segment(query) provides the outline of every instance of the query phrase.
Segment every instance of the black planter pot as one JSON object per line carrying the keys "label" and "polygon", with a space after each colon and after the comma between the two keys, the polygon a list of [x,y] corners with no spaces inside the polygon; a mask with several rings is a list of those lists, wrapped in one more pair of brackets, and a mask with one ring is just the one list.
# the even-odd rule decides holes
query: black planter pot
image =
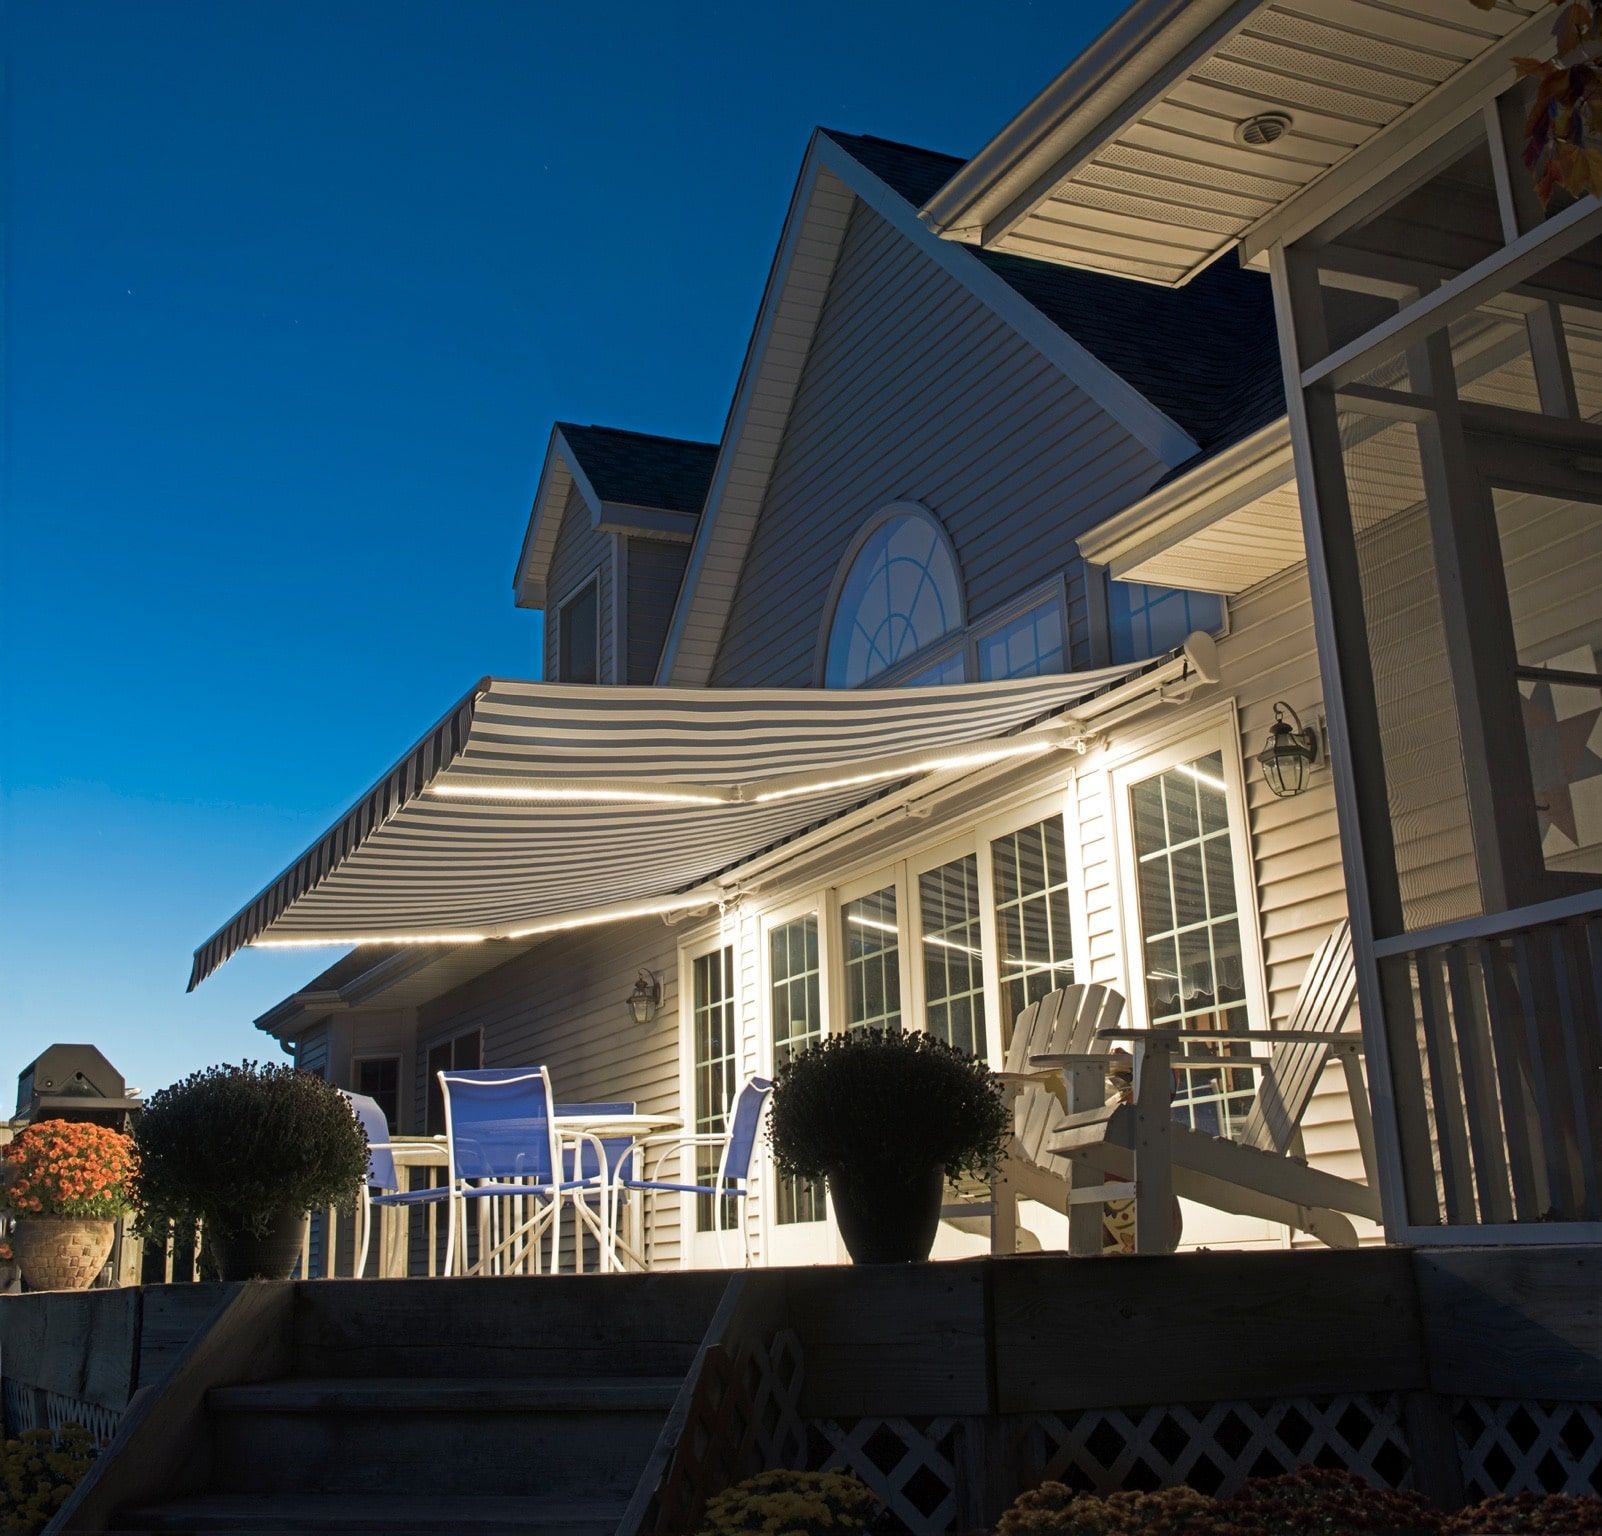
{"label": "black planter pot", "polygon": [[944,1168],[937,1165],[905,1180],[887,1179],[877,1171],[830,1170],[827,1177],[841,1235],[854,1264],[922,1262],[928,1258],[938,1227],[944,1184]]}
{"label": "black planter pot", "polygon": [[258,1279],[287,1280],[300,1255],[305,1212],[287,1209],[273,1214],[264,1232],[260,1236],[250,1230],[226,1231],[213,1224],[205,1228],[205,1240],[216,1260],[220,1279],[227,1281]]}

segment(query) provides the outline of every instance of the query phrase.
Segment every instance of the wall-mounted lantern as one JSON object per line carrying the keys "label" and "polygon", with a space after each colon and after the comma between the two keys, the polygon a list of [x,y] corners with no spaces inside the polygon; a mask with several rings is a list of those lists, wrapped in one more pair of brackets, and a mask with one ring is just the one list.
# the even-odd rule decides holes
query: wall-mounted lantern
{"label": "wall-mounted lantern", "polygon": [[[1304,727],[1295,710],[1283,701],[1274,704],[1275,719],[1264,748],[1258,757],[1266,781],[1276,797],[1289,798],[1301,793],[1306,787],[1308,775],[1319,754],[1319,735],[1316,727]],[[1287,714],[1294,724],[1286,723]]]}
{"label": "wall-mounted lantern", "polygon": [[660,980],[654,972],[643,968],[638,972],[635,984],[626,1002],[626,1007],[634,1023],[641,1026],[651,1023],[656,1016],[662,1000],[662,989]]}

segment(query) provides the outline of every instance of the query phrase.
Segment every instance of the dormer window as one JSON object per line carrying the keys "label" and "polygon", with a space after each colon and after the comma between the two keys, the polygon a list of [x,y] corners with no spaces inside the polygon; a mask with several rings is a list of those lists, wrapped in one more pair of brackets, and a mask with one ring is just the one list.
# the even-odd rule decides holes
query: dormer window
{"label": "dormer window", "polygon": [[560,682],[593,685],[599,682],[599,612],[598,581],[592,578],[558,608],[558,645],[557,654]]}
{"label": "dormer window", "polygon": [[963,625],[961,586],[954,555],[944,530],[925,509],[911,502],[890,507],[869,528],[848,559],[834,607],[827,646],[824,680],[828,687],[856,687],[924,651]]}

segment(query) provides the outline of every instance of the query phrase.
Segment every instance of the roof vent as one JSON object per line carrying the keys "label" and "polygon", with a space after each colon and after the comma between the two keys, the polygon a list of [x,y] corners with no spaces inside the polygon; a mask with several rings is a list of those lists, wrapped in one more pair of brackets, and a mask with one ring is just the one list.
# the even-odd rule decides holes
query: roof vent
{"label": "roof vent", "polygon": [[1271,112],[1256,115],[1240,123],[1235,130],[1235,137],[1239,143],[1252,147],[1263,147],[1276,143],[1291,127],[1291,118],[1285,113]]}

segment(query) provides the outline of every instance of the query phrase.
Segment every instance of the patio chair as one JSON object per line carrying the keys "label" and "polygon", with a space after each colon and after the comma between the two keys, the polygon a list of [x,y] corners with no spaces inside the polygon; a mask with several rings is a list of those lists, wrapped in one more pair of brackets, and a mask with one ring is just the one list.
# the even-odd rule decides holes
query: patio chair
{"label": "patio chair", "polygon": [[[643,1138],[635,1143],[636,1155],[626,1161],[614,1183],[615,1198],[626,1191],[639,1191],[652,1203],[660,1192],[712,1197],[715,1235],[721,1265],[729,1267],[724,1241],[726,1200],[742,1201],[750,1192],[750,1171],[761,1117],[773,1085],[768,1079],[753,1075],[739,1091],[728,1117],[725,1133],[671,1133]],[[663,1178],[664,1166],[689,1151],[719,1146],[721,1150],[713,1183],[692,1182],[681,1174],[678,1180]],[[638,1251],[618,1241],[627,1256],[643,1268],[649,1268],[644,1235]],[[746,1267],[750,1262],[749,1228],[742,1215],[740,1222]],[[654,1208],[649,1225],[654,1229]]]}
{"label": "patio chair", "polygon": [[341,1090],[366,1134],[369,1150],[369,1173],[360,1190],[356,1218],[357,1234],[353,1278],[364,1276],[370,1244],[374,1208],[405,1208],[443,1203],[449,1194],[445,1186],[413,1190],[403,1189],[390,1143],[390,1129],[383,1111],[372,1097]]}
{"label": "patio chair", "polygon": [[[1069,1086],[1068,1114],[1059,1121],[1048,1145],[1091,1177],[1101,1176],[1104,1197],[1134,1196],[1137,1252],[1170,1252],[1175,1240],[1168,1210],[1176,1194],[1220,1210],[1265,1219],[1308,1233],[1331,1247],[1357,1246],[1351,1215],[1380,1220],[1372,1123],[1360,1062],[1361,1036],[1340,1030],[1355,1000],[1356,987],[1349,925],[1343,920],[1314,952],[1287,1025],[1266,1031],[1231,1033],[1170,1028],[1098,1030],[1098,1040],[1130,1040],[1134,1046],[1132,1102],[1118,1103],[1082,1080]],[[1173,1071],[1177,1068],[1218,1068],[1223,1057],[1185,1054],[1186,1042],[1219,1043],[1225,1038],[1273,1045],[1271,1056],[1250,1061],[1262,1076],[1239,1141],[1196,1130],[1173,1119]],[[1344,1070],[1367,1181],[1363,1185],[1311,1167],[1297,1155],[1301,1122],[1332,1051]],[[1036,1058],[1036,1065],[1059,1065],[1049,1053]]]}
{"label": "patio chair", "polygon": [[[990,1181],[987,1200],[956,1202],[942,1207],[942,1220],[956,1229],[977,1235],[989,1230],[992,1253],[1007,1254],[1040,1244],[1018,1221],[1018,1202],[1027,1199],[1068,1213],[1071,1230],[1077,1222],[1098,1244],[1102,1212],[1100,1201],[1072,1201],[1073,1164],[1046,1145],[1064,1109],[1060,1081],[1069,1057],[1084,1058],[1082,1068],[1098,1086],[1104,1084],[1110,1061],[1107,1043],[1096,1040],[1098,1031],[1115,1026],[1123,1015],[1124,999],[1115,991],[1096,984],[1076,984],[1055,990],[1027,1006],[1016,1020],[1002,1070],[997,1074],[1010,1096],[1014,1126],[1000,1165]],[[1030,1059],[1047,1053],[1063,1065],[1056,1067],[1033,1066]]]}
{"label": "patio chair", "polygon": [[[480,1247],[476,1267],[479,1274],[515,1270],[530,1258],[538,1271],[540,1236],[549,1233],[552,1272],[560,1266],[562,1206],[583,1190],[599,1191],[604,1220],[609,1220],[609,1192],[599,1173],[568,1169],[556,1125],[548,1072],[541,1067],[521,1069],[478,1069],[438,1072],[444,1106],[449,1204],[445,1273],[451,1274],[460,1257],[465,1272],[466,1235],[463,1227],[469,1202],[480,1202]],[[489,1217],[497,1202],[515,1201],[508,1232],[490,1231]],[[593,1142],[598,1170],[603,1153],[596,1138],[582,1134],[573,1138],[575,1146]],[[526,1215],[526,1201],[534,1205],[534,1215]]]}

